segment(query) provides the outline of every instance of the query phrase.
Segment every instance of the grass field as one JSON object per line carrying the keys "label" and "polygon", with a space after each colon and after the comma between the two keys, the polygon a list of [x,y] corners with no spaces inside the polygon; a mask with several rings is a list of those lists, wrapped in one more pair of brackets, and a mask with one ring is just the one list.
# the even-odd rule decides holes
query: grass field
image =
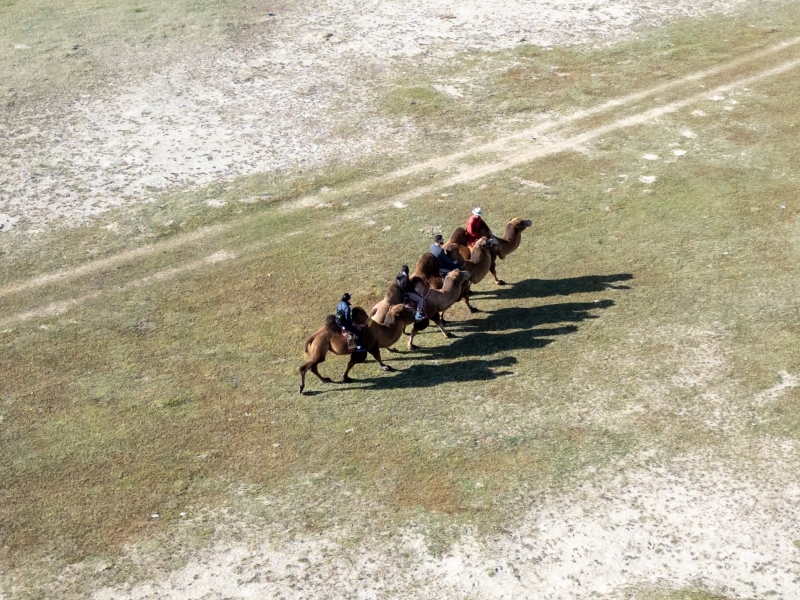
{"label": "grass field", "polygon": [[[254,533],[280,540],[344,530],[342,546],[414,525],[431,557],[445,556],[466,530],[479,537],[513,529],[541,498],[571,497],[592,472],[608,478],[684,460],[713,479],[720,464],[746,478],[796,472],[800,439],[799,248],[800,66],[769,77],[755,77],[800,56],[799,44],[763,53],[800,33],[800,9],[782,4],[738,17],[680,23],[605,49],[521,49],[491,56],[504,67],[458,103],[428,86],[424,70],[399,85],[377,110],[415,120],[433,137],[420,140],[420,160],[436,155],[436,131],[453,121],[488,142],[487,123],[499,116],[549,112],[557,124],[535,140],[518,140],[446,165],[392,178],[392,170],[411,164],[389,159],[279,177],[256,176],[164,198],[161,206],[111,214],[95,224],[6,248],[0,316],[0,455],[0,553],[9,597],[80,597],[92,590],[138,581],[184,565],[212,541],[246,539]],[[451,233],[478,204],[496,231],[515,215],[534,221],[518,251],[497,267],[508,287],[482,282],[474,292],[475,316],[459,305],[450,311],[452,340],[430,329],[418,338],[420,351],[383,355],[398,372],[382,373],[372,361],[354,369],[355,383],[325,385],[309,377],[306,395],[297,394],[302,344],[347,289],[366,308],[381,298],[394,272],[426,250],[433,232]],[[727,590],[702,582],[697,586],[633,586],[625,597],[704,600],[747,597],[732,582]],[[561,116],[717,65],[719,72],[568,122]],[[627,126],[620,121],[700,94],[684,106]],[[319,369],[336,379],[344,369],[345,359],[331,356]],[[104,226],[112,222],[150,237],[115,236]],[[201,207],[206,198],[223,198],[229,204],[212,215]],[[705,92],[749,76],[755,80],[719,94]],[[23,283],[59,268],[68,269],[58,280]],[[596,129],[598,135],[560,148],[559,143]],[[531,147],[544,148],[534,160],[513,159]],[[87,256],[110,262],[80,273]],[[115,260],[146,242],[163,246]],[[249,197],[269,198],[253,205],[236,202]],[[753,584],[753,599],[771,591]],[[482,58],[462,56],[458,69]]]}

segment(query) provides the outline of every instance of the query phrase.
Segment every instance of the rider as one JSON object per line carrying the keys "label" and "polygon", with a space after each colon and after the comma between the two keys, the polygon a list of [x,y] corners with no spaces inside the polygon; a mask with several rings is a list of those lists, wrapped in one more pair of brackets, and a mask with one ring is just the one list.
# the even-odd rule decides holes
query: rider
{"label": "rider", "polygon": [[414,303],[416,307],[415,320],[419,321],[424,319],[424,299],[421,295],[417,294],[414,286],[409,277],[409,268],[407,265],[403,265],[395,280],[402,293],[406,295],[410,301]]}
{"label": "rider", "polygon": [[431,254],[435,257],[440,271],[443,275],[451,271],[459,268],[458,263],[450,258],[443,250],[444,242],[442,234],[437,234],[434,239],[434,243],[431,245],[430,250]]}
{"label": "rider", "polygon": [[351,332],[354,336],[356,343],[356,352],[362,352],[366,350],[362,345],[360,326],[352,321],[352,313],[350,303],[351,295],[346,292],[342,296],[340,301],[336,307],[336,311],[334,316],[337,326],[344,330]]}
{"label": "rider", "polygon": [[466,224],[466,229],[468,241],[468,246],[473,246],[482,236],[492,237],[493,235],[489,227],[482,219],[482,211],[480,207],[475,207],[472,211],[472,215],[468,220]]}

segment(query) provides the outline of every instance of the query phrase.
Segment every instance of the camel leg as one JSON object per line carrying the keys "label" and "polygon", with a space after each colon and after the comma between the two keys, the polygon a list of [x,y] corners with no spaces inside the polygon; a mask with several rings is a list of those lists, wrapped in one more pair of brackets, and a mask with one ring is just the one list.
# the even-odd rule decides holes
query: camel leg
{"label": "camel leg", "polygon": [[305,376],[307,369],[305,369],[305,363],[304,365],[300,367],[299,371],[301,376],[301,382],[299,388],[299,393],[301,393],[302,395],[305,385]]}
{"label": "camel leg", "polygon": [[318,364],[324,361],[317,362],[310,360],[303,365],[299,369],[301,377],[301,382],[299,390],[302,395],[305,385],[305,378],[306,374],[309,370],[313,373],[324,383],[331,383],[331,378],[321,376],[318,370]]}
{"label": "camel leg", "polygon": [[412,328],[407,346],[407,347],[409,351],[414,350],[418,348],[413,342],[413,340],[417,332],[417,328],[413,327]]}
{"label": "camel leg", "polygon": [[496,272],[495,258],[493,255],[490,268],[490,272],[493,277],[495,285],[506,285],[506,281],[498,279]]}
{"label": "camel leg", "polygon": [[440,330],[446,338],[450,338],[451,336],[444,328],[442,320],[437,316],[432,317],[432,322],[436,323]]}
{"label": "camel leg", "polygon": [[354,365],[363,362],[366,358],[366,352],[355,352],[350,355],[350,359],[348,363],[345,371],[342,378],[342,383],[349,383],[353,380],[349,376],[350,371]]}
{"label": "camel leg", "polygon": [[310,369],[323,383],[331,383],[332,379],[328,377],[322,376],[320,374],[318,370],[318,367],[319,363],[313,363]]}
{"label": "camel leg", "polygon": [[471,305],[469,301],[470,290],[469,289],[465,289],[462,296],[462,299],[468,308],[471,314],[472,313],[476,313],[480,311]]}
{"label": "camel leg", "polygon": [[380,349],[376,344],[374,348],[368,352],[375,358],[378,363],[380,367],[383,371],[389,371],[394,370],[390,366],[383,364],[380,354]]}

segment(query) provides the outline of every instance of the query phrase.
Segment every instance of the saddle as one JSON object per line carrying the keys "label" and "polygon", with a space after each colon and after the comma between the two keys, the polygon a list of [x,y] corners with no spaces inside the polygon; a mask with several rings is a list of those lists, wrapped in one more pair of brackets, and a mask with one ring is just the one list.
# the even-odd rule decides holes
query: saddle
{"label": "saddle", "polygon": [[348,352],[353,353],[357,346],[356,340],[354,334],[344,328],[341,328],[341,333],[345,339],[347,343]]}

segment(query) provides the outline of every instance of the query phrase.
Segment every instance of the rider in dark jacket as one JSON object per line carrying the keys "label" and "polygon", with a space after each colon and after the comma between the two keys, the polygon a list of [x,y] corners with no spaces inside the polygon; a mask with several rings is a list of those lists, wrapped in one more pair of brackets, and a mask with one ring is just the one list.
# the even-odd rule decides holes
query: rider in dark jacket
{"label": "rider in dark jacket", "polygon": [[407,265],[403,265],[395,280],[402,293],[408,297],[409,301],[414,302],[416,307],[415,320],[419,321],[424,319],[424,299],[421,295],[417,294],[414,286],[409,277],[409,268]]}
{"label": "rider in dark jacket", "polygon": [[356,352],[362,352],[366,350],[362,346],[360,327],[352,321],[352,313],[350,305],[350,301],[351,297],[349,293],[344,293],[336,307],[336,311],[334,315],[335,321],[340,328],[353,333],[356,343]]}
{"label": "rider in dark jacket", "polygon": [[434,239],[434,243],[430,246],[430,251],[436,259],[439,268],[441,273],[445,274],[451,271],[459,268],[458,263],[452,260],[443,250],[444,242],[442,234],[437,234]]}

